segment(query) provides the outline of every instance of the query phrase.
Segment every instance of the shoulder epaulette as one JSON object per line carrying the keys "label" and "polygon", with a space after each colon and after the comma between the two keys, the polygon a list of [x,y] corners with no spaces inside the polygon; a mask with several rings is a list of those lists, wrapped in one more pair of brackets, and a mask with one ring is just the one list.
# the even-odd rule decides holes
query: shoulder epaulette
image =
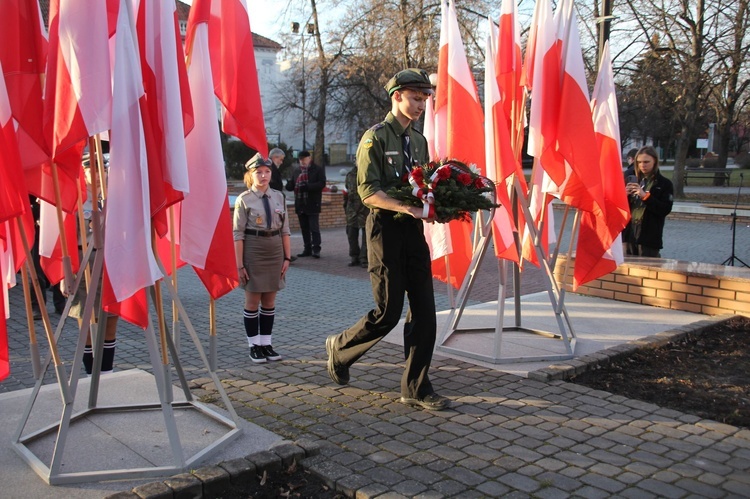
{"label": "shoulder epaulette", "polygon": [[369,130],[370,131],[375,131],[380,129],[384,127],[385,125],[385,123],[383,121],[372,126]]}

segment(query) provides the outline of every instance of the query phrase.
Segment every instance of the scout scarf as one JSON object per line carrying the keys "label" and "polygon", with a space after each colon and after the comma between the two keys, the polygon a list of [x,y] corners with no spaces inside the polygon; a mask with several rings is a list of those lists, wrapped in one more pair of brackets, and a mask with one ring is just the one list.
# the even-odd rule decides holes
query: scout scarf
{"label": "scout scarf", "polygon": [[307,166],[300,166],[300,173],[295,183],[295,195],[299,194],[301,185],[307,184],[308,180],[309,165]]}
{"label": "scout scarf", "polygon": [[[639,197],[636,201],[636,204],[632,212],[632,222],[635,224],[640,224],[642,220],[645,213],[645,204]],[[656,176],[652,176],[646,179],[646,184],[644,188],[645,192],[650,192],[654,182]]]}

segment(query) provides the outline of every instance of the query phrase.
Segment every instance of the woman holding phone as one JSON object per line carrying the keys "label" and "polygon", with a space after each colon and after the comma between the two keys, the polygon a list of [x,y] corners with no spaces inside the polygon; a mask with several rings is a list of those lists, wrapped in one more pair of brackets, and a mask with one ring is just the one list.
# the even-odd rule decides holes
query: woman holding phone
{"label": "woman holding phone", "polygon": [[663,230],[666,217],[671,212],[673,203],[673,186],[670,180],[665,177],[660,173],[658,165],[658,155],[655,149],[649,145],[640,149],[636,155],[635,170],[635,176],[628,177],[626,185],[631,213],[630,230],[626,248],[626,255],[660,258],[660,251],[663,247]]}

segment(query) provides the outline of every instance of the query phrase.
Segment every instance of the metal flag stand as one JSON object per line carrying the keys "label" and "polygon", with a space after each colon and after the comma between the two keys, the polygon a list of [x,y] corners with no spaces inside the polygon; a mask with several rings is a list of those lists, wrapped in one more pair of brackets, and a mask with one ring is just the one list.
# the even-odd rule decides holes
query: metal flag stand
{"label": "metal flag stand", "polygon": [[[505,292],[507,284],[507,261],[498,261],[500,275],[495,325],[488,327],[474,327],[460,328],[459,324],[466,306],[480,265],[486,253],[491,237],[491,227],[494,211],[490,212],[487,222],[483,224],[481,213],[477,217],[482,231],[466,276],[458,293],[458,307],[450,310],[445,326],[438,339],[437,350],[456,355],[497,364],[570,359],[574,357],[576,338],[571,322],[564,304],[564,289],[560,289],[554,277],[554,257],[551,264],[547,259],[528,207],[528,203],[519,181],[514,174],[512,204],[514,208],[514,218],[517,224],[518,218],[516,208],[518,198],[524,212],[527,230],[533,239],[535,251],[544,271],[546,292],[558,327],[558,333],[523,327],[521,319],[520,270],[517,263],[514,267],[514,288],[515,322],[512,326],[504,326],[505,300]],[[503,355],[503,336],[509,333],[516,333],[540,335],[561,342],[565,353],[541,353],[529,355]],[[494,333],[492,350],[484,347],[479,351],[473,351],[446,344],[454,333]],[[546,230],[543,219],[539,232]],[[520,248],[517,232],[515,234],[517,248]]]}
{"label": "metal flag stand", "polygon": [[[100,302],[98,311],[99,323],[90,324],[97,293],[92,288],[87,295],[69,383],[63,369],[56,371],[63,407],[60,421],[25,435],[23,433],[27,425],[51,360],[48,354],[13,438],[14,449],[47,484],[54,485],[131,478],[149,478],[185,472],[208,456],[222,449],[241,435],[238,417],[214,369],[209,363],[198,336],[169,278],[163,280],[204,365],[229,414],[229,418],[194,400],[190,391],[174,344],[169,334],[161,335],[171,355],[186,401],[173,401],[170,364],[160,359],[155,333],[150,317],[145,337],[160,402],[116,405],[98,405],[98,399],[104,336],[103,326],[106,317]],[[85,420],[115,413],[135,413],[161,410],[171,452],[171,464],[117,469],[68,472],[64,470],[63,456],[72,425]],[[175,412],[193,410],[213,420],[228,431],[222,436],[191,456],[186,456],[177,427]],[[94,361],[87,409],[74,414],[74,405],[83,356],[83,350],[89,327],[94,345]],[[50,462],[45,464],[29,447],[41,438],[57,432]],[[57,343],[83,273],[79,272],[72,294],[68,299],[54,338]],[[104,251],[100,250],[94,255],[92,282],[101,286]],[[150,289],[151,300],[155,308],[160,306],[156,298],[158,291],[153,285]],[[93,244],[88,250],[81,265],[82,270],[91,257]],[[158,261],[162,273],[166,275],[163,265]]]}

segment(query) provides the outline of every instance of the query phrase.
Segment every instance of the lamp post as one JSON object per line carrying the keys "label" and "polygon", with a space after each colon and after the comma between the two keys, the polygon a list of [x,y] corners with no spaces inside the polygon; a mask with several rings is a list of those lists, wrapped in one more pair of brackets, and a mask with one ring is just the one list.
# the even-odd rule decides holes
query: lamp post
{"label": "lamp post", "polygon": [[604,47],[605,42],[609,40],[610,36],[610,27],[611,21],[614,17],[612,13],[613,0],[601,0],[601,10],[600,17],[598,17],[596,21],[598,24],[598,40],[597,61],[597,65],[601,63],[601,57]]}
{"label": "lamp post", "polygon": [[306,78],[305,69],[305,35],[313,35],[315,31],[315,27],[314,23],[307,23],[306,28],[306,32],[300,32],[300,22],[292,22],[291,26],[293,34],[297,34],[300,35],[302,48],[301,55],[302,75],[300,89],[302,97],[302,129],[303,139],[302,150],[307,149],[306,134],[306,95],[305,76]]}

